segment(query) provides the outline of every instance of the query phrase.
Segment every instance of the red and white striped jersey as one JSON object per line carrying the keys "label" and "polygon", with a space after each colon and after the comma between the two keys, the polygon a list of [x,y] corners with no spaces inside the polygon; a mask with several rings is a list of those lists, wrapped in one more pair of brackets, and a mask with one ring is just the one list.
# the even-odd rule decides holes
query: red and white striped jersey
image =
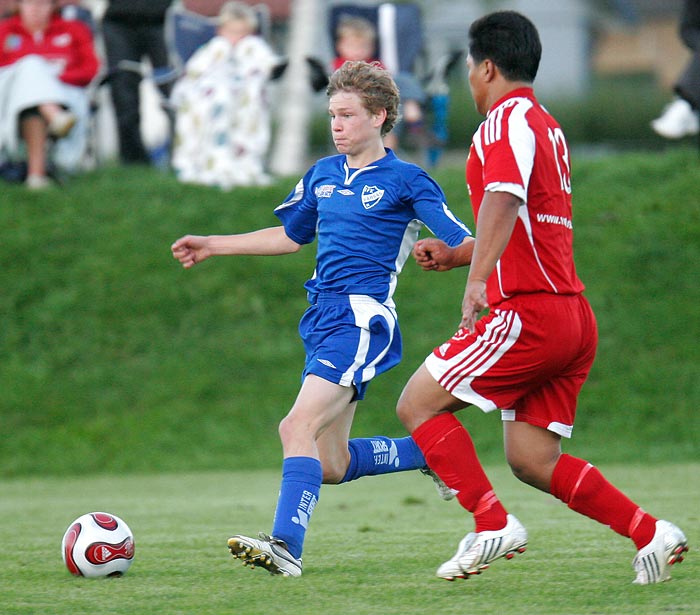
{"label": "red and white striped jersey", "polygon": [[466,166],[466,180],[476,220],[485,191],[512,193],[522,200],[517,221],[511,238],[494,271],[487,281],[487,300],[492,307],[517,294],[530,293],[579,294],[585,288],[576,273],[573,257],[573,233],[569,149],[561,128],[554,118],[537,102],[532,88],[521,88],[513,91],[495,103],[474,135]]}

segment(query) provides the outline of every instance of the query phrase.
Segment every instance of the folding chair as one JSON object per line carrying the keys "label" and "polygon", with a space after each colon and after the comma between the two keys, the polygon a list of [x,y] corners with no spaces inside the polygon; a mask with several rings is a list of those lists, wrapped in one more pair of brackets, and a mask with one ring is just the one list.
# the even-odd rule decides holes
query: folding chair
{"label": "folding chair", "polygon": [[[165,38],[171,63],[178,75],[182,74],[185,64],[198,49],[216,35],[217,27],[217,17],[204,15],[188,9],[182,0],[176,0],[169,8],[166,14],[165,27]],[[258,18],[258,34],[269,41],[271,26],[270,9],[265,3],[259,3],[252,6]],[[282,67],[281,72],[273,74],[273,78],[280,77],[284,69]]]}
{"label": "folding chair", "polygon": [[411,3],[383,3],[376,5],[364,5],[342,4],[331,7],[329,14],[329,32],[332,45],[335,50],[335,41],[338,25],[344,17],[361,17],[373,24],[377,32],[377,57],[393,75],[402,72],[414,74],[419,78],[424,88],[426,96],[424,107],[426,118],[430,118],[429,125],[435,138],[426,146],[425,162],[428,167],[435,167],[441,158],[447,138],[447,120],[449,108],[449,88],[446,77],[459,58],[462,52],[455,52],[440,58],[431,70],[428,66],[427,53],[424,42],[423,19],[420,5]]}
{"label": "folding chair", "polygon": [[338,26],[341,20],[347,16],[364,18],[375,26],[377,32],[378,58],[392,74],[403,72],[415,73],[420,70],[419,64],[424,58],[424,47],[421,8],[415,4],[402,4],[385,3],[374,6],[342,4],[330,8],[329,31],[331,40],[334,44]]}
{"label": "folding chair", "polygon": [[[99,95],[100,88],[106,83],[106,75],[100,72],[88,87],[88,93],[90,109],[90,114],[86,150],[82,164],[82,167],[86,170],[94,169],[99,164],[98,129],[98,115],[100,110]],[[94,14],[90,9],[82,5],[77,1],[64,4],[61,8],[61,17],[66,20],[75,20],[80,21],[89,27],[95,39],[95,43],[97,46],[99,33],[98,24]]]}
{"label": "folding chair", "polygon": [[165,23],[165,37],[171,63],[180,75],[183,71],[186,63],[196,50],[215,36],[217,28],[216,18],[203,15],[190,11],[180,2],[174,2],[167,11]]}

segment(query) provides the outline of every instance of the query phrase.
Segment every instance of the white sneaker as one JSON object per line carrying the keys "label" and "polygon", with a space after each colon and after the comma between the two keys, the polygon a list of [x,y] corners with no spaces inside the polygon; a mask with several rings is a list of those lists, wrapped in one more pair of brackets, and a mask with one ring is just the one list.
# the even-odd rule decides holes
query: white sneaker
{"label": "white sneaker", "polygon": [[429,477],[433,480],[437,491],[439,495],[443,500],[448,501],[452,500],[458,492],[455,490],[447,486],[444,482],[433,470],[427,466],[420,469],[421,473]]}
{"label": "white sneaker", "polygon": [[653,538],[648,545],[639,550],[632,563],[633,567],[636,572],[636,577],[633,583],[643,585],[666,581],[670,579],[669,567],[675,563],[684,561],[684,553],[688,551],[687,540],[682,531],[676,525],[664,520],[657,520],[656,525],[656,530]]}
{"label": "white sneaker", "polygon": [[27,189],[32,190],[43,190],[52,186],[51,180],[47,177],[43,175],[28,175],[25,182]]}
{"label": "white sneaker", "polygon": [[258,566],[264,568],[274,575],[298,577],[302,576],[302,560],[293,557],[289,552],[285,543],[278,539],[259,533],[260,540],[240,535],[236,535],[228,540],[228,547],[235,558],[243,560],[243,565],[254,567]]}
{"label": "white sneaker", "polygon": [[669,139],[679,139],[683,137],[698,134],[700,131],[700,121],[697,113],[693,108],[688,101],[678,98],[668,105],[661,116],[651,122],[652,129],[659,135]]}
{"label": "white sneaker", "polygon": [[76,115],[68,111],[61,110],[54,115],[48,125],[48,131],[51,136],[58,138],[62,138],[68,135],[75,125],[77,121]]}
{"label": "white sneaker", "polygon": [[527,540],[527,532],[515,516],[508,514],[506,526],[500,530],[467,534],[459,544],[457,551],[453,557],[438,568],[436,575],[452,582],[455,578],[466,578],[470,575],[479,574],[489,567],[490,562],[502,557],[512,559],[516,553],[522,553],[526,550]]}

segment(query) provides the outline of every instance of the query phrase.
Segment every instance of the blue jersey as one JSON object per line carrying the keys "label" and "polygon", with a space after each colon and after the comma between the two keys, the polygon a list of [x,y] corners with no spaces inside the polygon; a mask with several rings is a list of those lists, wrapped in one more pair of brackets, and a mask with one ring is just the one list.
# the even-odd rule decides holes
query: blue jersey
{"label": "blue jersey", "polygon": [[304,284],[311,296],[327,293],[367,295],[382,303],[393,305],[392,299],[398,276],[411,253],[422,224],[450,246],[456,246],[472,233],[447,207],[443,190],[419,167],[398,159],[390,149],[387,155],[367,167],[356,169],[348,168],[345,155],[337,155],[321,159],[307,172],[287,198],[275,211],[290,238],[300,244],[307,244],[318,238],[316,268],[313,277]]}

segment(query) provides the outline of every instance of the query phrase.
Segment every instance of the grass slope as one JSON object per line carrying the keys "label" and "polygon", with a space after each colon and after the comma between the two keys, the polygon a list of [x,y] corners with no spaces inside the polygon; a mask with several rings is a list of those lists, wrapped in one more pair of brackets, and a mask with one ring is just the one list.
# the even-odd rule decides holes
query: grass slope
{"label": "grass slope", "polygon": [[[3,315],[0,337],[0,425],[4,435],[0,453],[0,476],[10,476],[260,468],[277,465],[280,451],[275,428],[296,395],[303,356],[295,326],[306,304],[302,285],[313,269],[313,245],[290,257],[214,259],[186,272],[170,258],[169,243],[184,233],[242,232],[277,223],[271,209],[282,201],[297,179],[284,180],[271,187],[230,192],[181,185],[169,176],[150,169],[109,168],[72,180],[64,189],[32,194],[17,186],[4,186],[0,220],[0,311]],[[699,460],[700,344],[698,264],[700,247],[700,178],[696,151],[678,149],[664,153],[624,155],[574,162],[575,227],[579,270],[599,319],[601,342],[596,366],[582,395],[575,437],[568,449],[596,461],[674,461]],[[396,295],[405,343],[404,363],[375,382],[357,415],[355,435],[404,434],[392,410],[405,381],[433,346],[450,336],[458,322],[465,270],[429,275],[408,263]],[[501,460],[499,416],[471,410],[462,413],[486,461]],[[453,209],[471,224],[461,167],[436,172]]]}
{"label": "grass slope", "polygon": [[[672,568],[672,581],[654,586],[634,586],[631,564],[634,544],[562,505],[550,497],[516,482],[503,465],[488,468],[496,490],[509,508],[529,529],[529,550],[510,561],[498,560],[480,576],[451,583],[434,578],[436,567],[452,555],[459,539],[472,527],[458,504],[439,500],[430,481],[415,472],[361,480],[347,485],[324,487],[307,536],[302,579],[272,577],[262,570],[248,570],[229,556],[225,541],[232,533],[269,531],[278,483],[277,471],[215,472],[130,476],[0,480],[0,567],[0,611],[5,615],[48,613],[56,615],[126,615],[154,613],[212,615],[266,613],[325,615],[508,613],[512,615],[657,615],[661,613],[697,614],[700,601],[700,560],[694,550],[700,541],[700,495],[695,485],[700,464],[608,466],[602,470],[646,509],[675,522],[685,530],[692,548],[685,562]],[[108,510],[126,519],[136,537],[136,558],[127,575],[117,579],[85,579],[71,577],[60,559],[61,535],[75,517],[92,510]]]}

